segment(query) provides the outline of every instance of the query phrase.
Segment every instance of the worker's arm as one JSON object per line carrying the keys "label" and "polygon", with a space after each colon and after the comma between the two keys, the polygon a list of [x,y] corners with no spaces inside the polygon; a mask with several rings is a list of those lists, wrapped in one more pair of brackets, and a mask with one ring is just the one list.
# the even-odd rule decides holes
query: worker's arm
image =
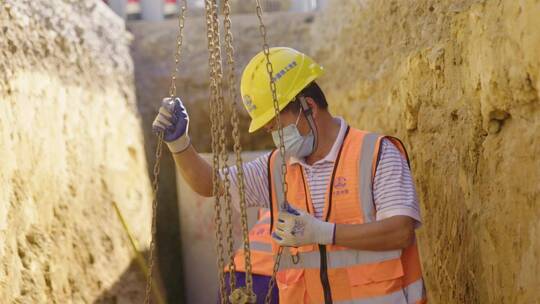
{"label": "worker's arm", "polygon": [[335,245],[347,247],[360,250],[383,251],[389,250],[402,249],[411,245],[414,240],[414,219],[408,216],[399,215],[378,221],[364,224],[336,224],[334,241]]}
{"label": "worker's arm", "polygon": [[213,167],[203,158],[197,152],[191,144],[185,151],[178,153],[173,153],[173,156],[176,166],[186,181],[195,192],[202,196],[209,197],[213,195]]}
{"label": "worker's arm", "polygon": [[[153,128],[156,133],[163,132],[163,138],[173,156],[176,166],[190,187],[197,193],[202,196],[209,197],[213,195],[213,166],[198,154],[191,144],[188,132],[189,126],[189,116],[184,106],[179,98],[165,98],[153,123]],[[267,153],[250,162],[246,162],[243,166],[244,178],[244,187],[247,207],[261,207],[268,208],[269,204],[267,167],[270,153]],[[238,176],[236,167],[233,166],[229,168],[230,191],[234,202],[238,203],[239,200],[238,195]],[[224,191],[222,185],[220,182],[220,191]]]}
{"label": "worker's arm", "polygon": [[336,224],[323,221],[316,218],[310,214],[289,206],[287,210],[279,212],[276,229],[272,236],[279,245],[286,246],[299,246],[311,244],[321,244],[325,245],[334,244],[340,246],[347,247],[359,250],[382,251],[401,249],[409,246],[414,241],[414,220],[407,216],[396,216],[370,223],[362,224]]}
{"label": "worker's arm", "polygon": [[163,132],[164,140],[172,154],[177,167],[186,181],[194,191],[203,196],[209,197],[213,195],[212,170],[212,166],[198,154],[191,144],[188,133],[189,125],[189,117],[184,106],[179,98],[165,98],[153,123],[153,130],[157,132]]}

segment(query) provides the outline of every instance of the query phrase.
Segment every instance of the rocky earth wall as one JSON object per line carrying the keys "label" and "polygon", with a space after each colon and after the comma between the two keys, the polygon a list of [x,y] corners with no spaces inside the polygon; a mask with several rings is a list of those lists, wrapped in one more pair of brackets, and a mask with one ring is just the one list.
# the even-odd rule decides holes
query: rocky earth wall
{"label": "rocky earth wall", "polygon": [[[150,228],[150,191],[140,122],[135,104],[133,81],[133,66],[129,53],[130,35],[125,31],[123,22],[99,0],[73,1],[55,1],[4,0],[0,5],[0,185],[0,303],[87,303],[103,301],[140,302],[143,283],[135,266],[126,272],[133,258],[132,248],[113,208],[114,201],[121,209],[142,249],[147,247]],[[116,285],[113,293],[106,292],[121,277],[132,283],[122,286]]]}
{"label": "rocky earth wall", "polygon": [[540,241],[540,106],[538,89],[540,85],[540,2],[531,0],[476,1],[472,0],[446,1],[357,1],[332,1],[312,30],[314,41],[313,55],[328,69],[321,81],[334,113],[344,116],[353,126],[398,136],[403,139],[410,153],[414,175],[421,202],[424,223],[419,233],[422,260],[431,303],[539,303]]}

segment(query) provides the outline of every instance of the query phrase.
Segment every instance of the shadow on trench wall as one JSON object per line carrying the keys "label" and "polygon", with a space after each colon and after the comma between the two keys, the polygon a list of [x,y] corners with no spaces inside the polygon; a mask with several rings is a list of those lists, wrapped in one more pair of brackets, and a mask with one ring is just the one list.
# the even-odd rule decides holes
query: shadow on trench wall
{"label": "shadow on trench wall", "polygon": [[[164,144],[160,166],[159,187],[157,195],[158,201],[156,213],[157,217],[156,246],[156,250],[155,254],[159,262],[157,265],[166,295],[167,303],[184,303],[184,291],[182,260],[182,245],[180,233],[179,213],[176,186],[175,165],[166,145]],[[153,178],[153,169],[155,161],[155,153],[157,138],[148,128],[144,128],[145,146],[148,168],[150,177]],[[150,115],[143,115],[142,119],[144,126],[150,126],[152,122]]]}
{"label": "shadow on trench wall", "polygon": [[[145,294],[146,278],[142,269],[136,258],[133,258],[129,266],[113,285],[104,291],[93,303],[96,304],[135,303],[143,303],[145,298]],[[154,268],[154,276],[153,294],[151,299],[152,303],[163,303],[165,292],[163,289],[163,282],[160,280],[159,269]],[[149,251],[141,252],[142,257],[148,258]],[[169,303],[178,303],[182,300],[173,300],[166,302]]]}

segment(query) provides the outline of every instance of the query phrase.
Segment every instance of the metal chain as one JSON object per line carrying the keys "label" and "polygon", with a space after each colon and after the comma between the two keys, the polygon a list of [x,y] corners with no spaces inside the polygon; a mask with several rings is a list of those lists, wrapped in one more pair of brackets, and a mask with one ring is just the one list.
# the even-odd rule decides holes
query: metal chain
{"label": "metal chain", "polygon": [[[249,272],[247,275],[247,288],[235,289],[235,283],[234,247],[234,243],[232,227],[232,216],[230,186],[228,160],[228,154],[226,148],[225,126],[224,119],[223,76],[221,53],[217,7],[217,2],[213,1],[208,6],[211,11],[212,30],[209,37],[213,38],[211,46],[213,47],[212,53],[214,77],[216,85],[217,96],[215,107],[218,116],[217,118],[219,134],[219,146],[220,150],[219,157],[221,161],[221,169],[223,173],[223,181],[225,200],[225,217],[226,215],[225,229],[227,232],[227,246],[229,258],[230,284],[232,292],[228,300],[232,303],[255,303],[255,296],[252,290],[251,269],[249,257],[248,256],[247,268]],[[247,221],[247,215],[244,204],[242,220],[242,230],[245,237],[244,248],[247,246],[247,255],[249,255],[249,243]],[[236,146],[238,147],[240,141],[236,137]],[[228,37],[233,37],[230,33]]]}
{"label": "metal chain", "polygon": [[178,26],[179,30],[177,36],[176,42],[175,63],[173,71],[171,77],[171,81],[169,90],[169,94],[171,98],[176,96],[176,78],[179,70],[179,66],[181,55],[181,49],[183,42],[183,31],[185,23],[185,15],[187,8],[187,0],[181,0],[180,14],[178,20]]}
{"label": "metal chain", "polygon": [[223,73],[221,53],[220,38],[218,10],[216,1],[212,1],[211,9],[213,40],[213,55],[215,73],[215,77],[217,84],[217,101],[216,106],[218,115],[219,145],[219,155],[221,163],[220,167],[222,174],[223,191],[225,212],[225,223],[227,254],[229,261],[228,265],[230,273],[229,278],[231,292],[236,286],[235,276],[234,253],[234,245],[232,221],[231,195],[230,192],[230,173],[228,163],[228,159],[227,144],[225,132],[225,112],[223,90]]}
{"label": "metal chain", "polygon": [[214,65],[217,73],[216,76],[218,87],[217,110],[218,114],[220,152],[222,179],[224,195],[225,217],[225,223],[227,256],[229,260],[228,266],[229,274],[229,284],[231,293],[236,287],[236,278],[235,274],[236,268],[234,262],[234,244],[232,218],[231,198],[230,189],[230,172],[228,164],[228,156],[226,135],[224,98],[223,93],[223,73],[221,52],[218,10],[216,1],[213,1],[211,14],[212,12],[213,41]]}
{"label": "metal chain", "polygon": [[154,255],[155,244],[156,234],[156,223],[157,195],[159,188],[159,184],[160,162],[162,154],[163,136],[163,132],[158,134],[158,139],[155,156],[156,158],[153,170],[153,176],[152,187],[153,191],[152,210],[151,237],[149,259],[149,266],[145,292],[145,299],[144,303],[149,304],[151,295],[153,277]]}
{"label": "metal chain", "polygon": [[[149,259],[148,274],[146,283],[144,304],[149,304],[151,295],[153,278],[154,256],[156,238],[157,222],[157,196],[159,188],[160,163],[162,155],[163,139],[164,133],[159,132],[155,156],[155,162],[153,170],[152,193],[152,212],[151,235],[151,239],[149,251]],[[176,95],[176,85],[175,83],[181,56],[181,49],[183,42],[183,32],[185,21],[185,15],[187,8],[187,0],[182,0],[178,19],[179,31],[177,38],[175,57],[175,63],[171,78],[171,82],[169,90],[169,94],[172,98]]]}
{"label": "metal chain", "polygon": [[287,171],[285,155],[285,149],[283,137],[283,128],[281,124],[280,117],[280,112],[279,105],[277,97],[277,91],[275,81],[273,77],[273,66],[270,61],[269,54],[269,46],[267,42],[267,35],[266,28],[263,21],[262,16],[263,12],[260,4],[260,0],[256,0],[257,8],[257,15],[259,22],[259,28],[261,35],[263,39],[263,51],[266,58],[266,66],[270,81],[269,81],[275,112],[276,125],[278,126],[279,142],[279,150],[282,160],[281,168],[282,170],[282,180],[284,195],[285,199],[287,197],[288,187],[287,181],[285,179]]}
{"label": "metal chain", "polygon": [[[281,166],[283,197],[287,199],[288,185],[286,179],[287,169],[286,164],[284,140],[283,139],[283,128],[281,124],[279,104],[277,98],[277,94],[276,85],[273,76],[273,66],[269,57],[270,54],[269,47],[267,40],[267,35],[266,28],[263,21],[263,13],[260,0],[256,0],[256,12],[259,22],[259,28],[263,41],[263,50],[266,60],[266,67],[269,77],[269,83],[272,96],[275,113],[276,125],[278,126],[279,144],[279,150],[282,162]],[[275,284],[275,280],[282,254],[284,248],[280,247],[276,256],[272,274],[269,284],[268,292],[265,299],[265,304],[270,304],[272,297],[272,291]],[[286,202],[278,202],[278,204],[284,203]]]}
{"label": "metal chain", "polygon": [[[234,151],[236,156],[236,160],[238,187],[240,201],[239,203],[240,207],[242,231],[244,255],[245,272],[246,278],[246,286],[244,290],[245,298],[248,303],[255,303],[257,299],[253,289],[250,247],[248,226],[247,209],[245,194],[244,174],[242,156],[241,157],[242,150],[240,141],[239,126],[239,121],[237,105],[237,91],[235,90],[236,80],[236,74],[234,56],[232,25],[230,17],[231,9],[229,0],[223,0],[224,12],[223,26],[225,30],[225,36],[228,71],[228,84],[230,103],[229,103],[231,114],[232,135],[234,142]],[[234,271],[234,261],[230,261],[233,268],[231,271]]]}
{"label": "metal chain", "polygon": [[220,166],[219,147],[219,116],[220,114],[216,106],[218,99],[218,95],[217,68],[215,58],[216,57],[214,44],[216,35],[214,26],[212,12],[214,5],[212,0],[206,0],[205,4],[207,36],[209,55],[210,81],[210,114],[212,141],[213,163],[213,194],[215,198],[214,209],[214,221],[216,240],[216,248],[218,275],[221,303],[227,303],[227,299],[224,274],[223,241],[221,212],[221,198],[219,170]]}

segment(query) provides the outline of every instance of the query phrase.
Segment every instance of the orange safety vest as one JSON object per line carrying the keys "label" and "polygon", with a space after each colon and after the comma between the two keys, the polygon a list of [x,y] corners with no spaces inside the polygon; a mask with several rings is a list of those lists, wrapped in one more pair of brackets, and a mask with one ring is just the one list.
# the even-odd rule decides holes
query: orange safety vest
{"label": "orange safety vest", "polygon": [[[415,243],[402,250],[380,251],[357,250],[333,245],[313,245],[284,248],[277,277],[280,303],[360,303],[364,304],[381,303],[427,303],[417,246]],[[393,142],[408,160],[407,154],[402,143],[396,138],[388,137],[348,128],[336,160],[326,196],[323,219],[329,222],[344,224],[361,224],[375,221],[375,210],[372,191],[372,184],[379,158],[379,149],[382,138],[387,138]],[[296,208],[306,211],[313,215],[314,211],[303,170],[300,164],[287,164],[288,202]],[[278,202],[283,202],[281,186],[281,159],[279,153],[273,152],[270,158],[269,169],[272,198],[272,226],[275,226],[279,209]],[[278,246],[274,244],[274,253],[278,251]]]}
{"label": "orange safety vest", "polygon": [[[260,209],[259,212],[258,220],[249,233],[250,253],[252,273],[262,275],[271,276],[274,264],[272,245],[272,240],[270,234],[271,212],[267,209]],[[245,266],[243,245],[235,254],[234,260],[236,272],[245,272]]]}

